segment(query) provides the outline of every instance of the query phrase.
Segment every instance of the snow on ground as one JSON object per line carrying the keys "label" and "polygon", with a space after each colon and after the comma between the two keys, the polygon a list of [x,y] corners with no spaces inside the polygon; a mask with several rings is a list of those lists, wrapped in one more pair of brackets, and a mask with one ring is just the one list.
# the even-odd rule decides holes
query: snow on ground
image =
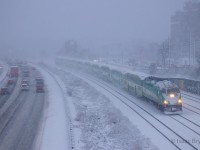
{"label": "snow on ground", "polygon": [[[86,82],[81,79],[69,74],[64,73],[57,70],[51,72],[57,73],[57,79],[62,87],[61,89],[51,76],[43,70],[40,70],[45,79],[49,94],[47,99],[49,103],[45,116],[46,121],[44,120],[43,130],[41,130],[40,139],[42,142],[36,149],[46,150],[63,149],[70,149],[73,145],[73,149],[80,150],[111,150],[109,149],[117,150],[148,149],[146,150],[167,149],[172,149],[176,148],[156,131],[140,117],[135,114],[115,98],[107,93],[88,81]],[[68,117],[70,112],[70,124]],[[69,133],[72,133],[71,138]],[[68,131],[70,127],[71,131]]]}
{"label": "snow on ground", "polygon": [[151,142],[149,139],[142,135],[140,131],[131,123],[129,119],[122,114],[120,110],[116,108],[110,100],[93,87],[87,83],[80,79],[71,75],[67,74],[63,80],[66,86],[66,91],[68,94],[68,98],[65,100],[69,100],[69,106],[72,116],[73,121],[73,125],[74,141],[75,149],[80,150],[80,149],[87,150],[102,150],[100,149],[109,150],[123,150],[144,149],[153,150],[157,149]]}
{"label": "snow on ground", "polygon": [[60,88],[55,80],[45,71],[39,67],[34,66],[38,68],[45,80],[45,82],[47,89],[46,94],[48,91],[48,94],[46,98],[45,111],[42,125],[38,138],[36,142],[35,149],[46,150],[65,150],[70,149],[68,130],[67,122],[67,118],[65,110],[64,101],[63,91]]}

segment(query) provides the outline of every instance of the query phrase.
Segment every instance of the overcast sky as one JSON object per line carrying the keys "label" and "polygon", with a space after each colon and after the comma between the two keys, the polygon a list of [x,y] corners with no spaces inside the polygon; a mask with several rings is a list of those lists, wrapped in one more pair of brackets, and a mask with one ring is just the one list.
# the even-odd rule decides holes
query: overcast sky
{"label": "overcast sky", "polygon": [[59,48],[64,41],[71,39],[78,40],[83,45],[101,45],[123,41],[129,41],[137,39],[145,40],[151,42],[161,41],[165,39],[169,36],[170,24],[170,16],[175,13],[175,11],[182,9],[186,0],[0,0],[0,47],[10,47],[13,49],[23,49],[30,50],[35,49],[42,50]]}

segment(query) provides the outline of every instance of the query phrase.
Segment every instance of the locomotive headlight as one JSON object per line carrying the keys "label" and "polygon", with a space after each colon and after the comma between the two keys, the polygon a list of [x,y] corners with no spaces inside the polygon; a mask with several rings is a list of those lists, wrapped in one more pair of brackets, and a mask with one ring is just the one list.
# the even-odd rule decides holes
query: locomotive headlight
{"label": "locomotive headlight", "polygon": [[169,104],[169,101],[165,100],[164,101],[163,103],[166,105]]}
{"label": "locomotive headlight", "polygon": [[174,98],[175,96],[175,94],[170,94],[170,98]]}
{"label": "locomotive headlight", "polygon": [[182,104],[182,99],[179,99],[178,102],[178,104]]}

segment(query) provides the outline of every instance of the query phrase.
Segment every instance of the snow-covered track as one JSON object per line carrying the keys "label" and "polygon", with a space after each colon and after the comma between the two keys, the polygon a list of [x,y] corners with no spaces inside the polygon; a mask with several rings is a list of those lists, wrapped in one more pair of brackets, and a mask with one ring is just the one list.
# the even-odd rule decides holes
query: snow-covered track
{"label": "snow-covered track", "polygon": [[184,103],[184,104],[197,110],[200,110],[200,108],[197,107],[187,103]]}
{"label": "snow-covered track", "polygon": [[[118,98],[121,101],[127,106],[135,112],[140,116],[146,121],[154,128],[160,133],[175,146],[179,149],[183,149],[171,141],[172,138],[171,138],[166,135],[166,131],[165,134],[161,129],[160,131],[156,123],[154,125],[150,120],[149,122],[149,117],[144,117],[143,113],[144,111],[147,114],[155,120],[166,128],[173,133],[182,140],[184,141],[194,149],[199,149],[197,148],[187,141],[187,139],[183,137],[174,130],[168,126],[163,122],[153,115],[153,114],[146,110],[142,107],[138,105],[138,104],[134,102],[130,99],[123,95],[117,91],[114,92],[116,92],[125,98],[130,102],[132,103],[143,111],[143,112],[140,112],[138,111],[128,104],[123,100],[114,94],[113,93],[110,89],[105,88],[105,85],[101,83],[98,80],[97,82],[95,81],[97,84],[106,90],[111,94]],[[184,123],[180,123],[182,124],[185,126],[187,126],[183,124]],[[192,128],[186,127],[190,129]],[[90,80],[92,79],[87,79]],[[98,82],[100,83],[97,83]]]}
{"label": "snow-covered track", "polygon": [[[198,115],[200,115],[200,112],[196,111],[195,110],[188,107],[183,106],[184,108]],[[191,107],[191,106],[190,105],[190,107]]]}
{"label": "snow-covered track", "polygon": [[193,101],[197,103],[200,103],[200,98],[195,96],[184,93],[182,93],[183,97],[187,98],[188,100]]}
{"label": "snow-covered track", "polygon": [[[164,137],[174,146],[178,149],[199,149],[199,148],[190,143],[185,135],[184,136],[180,135],[180,131],[179,133],[174,130],[162,120],[158,116],[154,116],[150,111],[148,111],[143,107],[134,102],[128,97],[120,92],[116,90],[104,83],[98,80],[90,78],[90,77],[83,75],[80,77],[84,78],[89,81],[94,83],[105,90],[109,93],[115,97],[123,103],[135,113],[138,115],[154,128],[156,130]],[[182,141],[185,143],[179,144],[177,143],[172,141],[172,139],[177,139],[177,141]],[[172,121],[172,118],[166,116],[164,118],[168,117],[168,119],[170,118]],[[176,121],[176,124],[180,124],[180,123]],[[195,134],[196,136],[196,133],[192,133]],[[192,132],[194,131],[189,131]]]}
{"label": "snow-covered track", "polygon": [[183,106],[184,109],[188,109],[187,110],[192,112],[198,115],[200,115],[200,98],[196,96],[190,95],[183,92],[182,95],[184,96],[182,96],[184,101]]}
{"label": "snow-covered track", "polygon": [[200,126],[191,121],[187,119],[186,119],[180,115],[176,115],[178,116],[168,116],[170,117],[178,122],[190,130],[195,133],[199,136],[200,136]]}

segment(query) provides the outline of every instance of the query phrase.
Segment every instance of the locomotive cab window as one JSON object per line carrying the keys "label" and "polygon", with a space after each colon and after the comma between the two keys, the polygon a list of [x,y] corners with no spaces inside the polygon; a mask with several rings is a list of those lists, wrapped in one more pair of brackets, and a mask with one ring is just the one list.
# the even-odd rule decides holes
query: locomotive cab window
{"label": "locomotive cab window", "polygon": [[173,89],[167,89],[167,95],[168,95],[174,94],[176,97],[179,92],[180,94],[180,90],[176,88],[171,88]]}

